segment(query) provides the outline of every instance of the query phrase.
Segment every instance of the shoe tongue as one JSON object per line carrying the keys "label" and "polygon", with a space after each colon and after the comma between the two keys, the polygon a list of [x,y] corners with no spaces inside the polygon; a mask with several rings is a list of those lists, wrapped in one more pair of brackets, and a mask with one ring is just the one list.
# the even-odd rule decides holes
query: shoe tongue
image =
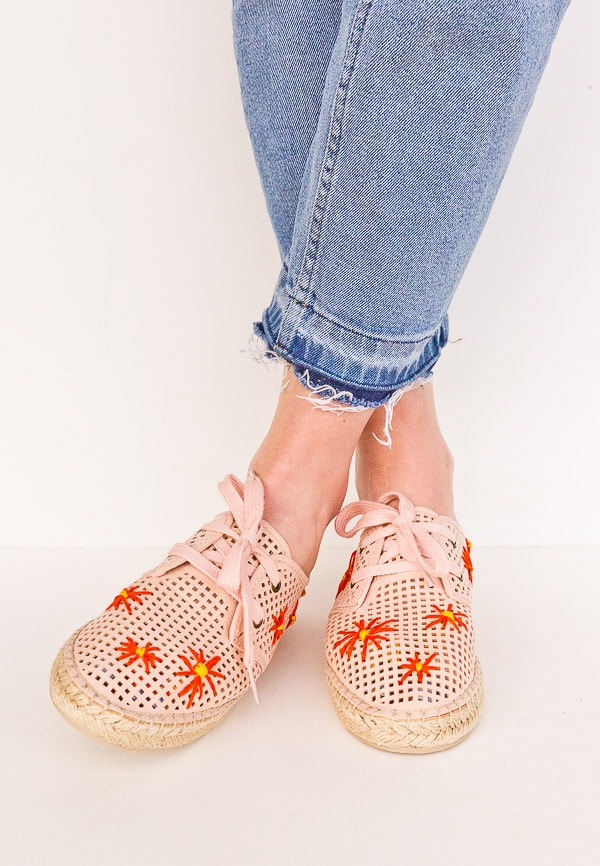
{"label": "shoe tongue", "polygon": [[[448,528],[453,532],[451,538],[446,538],[434,532],[433,536],[440,545],[444,547],[450,561],[456,563],[459,571],[462,567],[462,551],[464,544],[464,534],[461,528],[452,518],[440,515],[435,511],[424,506],[416,506],[414,523],[436,523]],[[386,540],[377,538],[371,542],[369,536],[374,534],[376,527],[363,530],[360,540],[356,560],[356,567],[375,564],[379,559]],[[406,559],[405,555],[399,554],[390,561],[397,559]]]}
{"label": "shoe tongue", "polygon": [[453,519],[445,515],[441,515],[430,509],[423,506],[415,507],[415,522],[434,522],[448,528],[452,533],[451,538],[446,538],[438,534],[433,535],[445,549],[451,562],[458,564],[459,571],[462,571],[462,553],[465,542],[465,535],[459,524]]}
{"label": "shoe tongue", "polygon": [[[186,543],[200,552],[205,552],[211,549],[217,540],[224,538],[226,543],[230,546],[233,544],[233,539],[215,530],[210,530],[202,526],[195,532],[191,536],[186,539]],[[181,558],[170,553],[163,560],[163,561],[153,568],[144,573],[143,577],[160,577],[167,573],[171,570],[180,567],[181,562]],[[214,520],[222,520],[226,525],[231,526],[235,525],[235,520],[230,512],[221,512]]]}

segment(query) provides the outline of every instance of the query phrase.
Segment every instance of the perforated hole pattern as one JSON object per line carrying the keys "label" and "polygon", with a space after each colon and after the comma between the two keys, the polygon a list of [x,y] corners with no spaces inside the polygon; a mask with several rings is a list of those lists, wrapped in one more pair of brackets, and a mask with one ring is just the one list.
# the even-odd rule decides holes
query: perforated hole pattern
{"label": "perforated hole pattern", "polygon": [[[237,698],[249,687],[249,679],[242,660],[243,634],[232,643],[229,639],[229,627],[237,603],[220,587],[188,563],[170,555],[158,566],[130,584],[126,606],[123,596],[116,595],[114,604],[81,629],[70,646],[72,673],[84,690],[105,705],[135,717],[175,721],[184,718],[188,721]],[[267,553],[277,558],[278,581],[273,584],[253,554],[248,561],[254,569],[251,579],[253,592],[263,608],[263,619],[253,627],[255,648],[255,676],[259,676],[270,660],[282,634],[292,623],[295,608],[305,586],[298,569],[263,528],[259,543]],[[200,528],[187,542],[198,549],[215,550],[214,544],[205,545],[211,534]],[[218,516],[235,527],[233,517],[228,513]],[[224,539],[213,532],[214,542]]]}
{"label": "perforated hole pattern", "polygon": [[[471,613],[472,571],[466,537],[452,524],[445,523],[455,531],[451,539],[434,536],[445,548],[453,573],[444,586],[433,587],[417,569],[398,574],[377,577],[362,608],[352,607],[352,591],[350,581],[336,599],[327,623],[327,661],[348,698],[358,706],[392,716],[422,716],[453,708],[472,681],[474,673],[474,632]],[[381,541],[370,543],[368,529],[362,533],[356,557],[356,568],[377,562],[381,553]],[[430,521],[434,519],[431,512],[416,510],[416,521]],[[368,636],[366,627],[375,620]],[[399,554],[392,559],[405,558]]]}

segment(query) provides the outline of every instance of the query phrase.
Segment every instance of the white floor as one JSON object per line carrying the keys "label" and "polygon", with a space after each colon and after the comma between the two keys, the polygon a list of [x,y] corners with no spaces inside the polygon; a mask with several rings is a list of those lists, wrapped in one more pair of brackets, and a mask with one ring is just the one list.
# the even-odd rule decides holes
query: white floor
{"label": "white floor", "polygon": [[248,694],[228,719],[204,739],[177,751],[149,755],[123,752],[88,739],[71,728],[57,715],[47,695],[47,674],[56,649],[72,629],[101,610],[112,591],[158,561],[164,550],[1,550],[4,622],[1,637],[4,696],[0,862],[6,866],[209,863],[224,866],[264,864],[378,864],[486,864],[578,864],[600,863],[598,832],[600,760],[599,646],[600,592],[598,548],[474,549],[478,645],[486,682],[486,706],[479,726],[465,743],[446,752],[427,756],[393,756],[361,744],[341,727],[328,700],[321,638],[329,604],[346,563],[348,548],[324,548],[296,626],[289,632],[259,684],[260,706]]}

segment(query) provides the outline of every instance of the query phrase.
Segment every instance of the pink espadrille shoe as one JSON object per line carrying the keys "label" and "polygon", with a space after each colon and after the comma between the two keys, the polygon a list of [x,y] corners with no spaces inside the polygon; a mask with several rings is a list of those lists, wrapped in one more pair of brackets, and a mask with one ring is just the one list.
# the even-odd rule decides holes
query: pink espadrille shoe
{"label": "pink espadrille shoe", "polygon": [[[402,753],[422,753],[443,750],[464,740],[478,721],[483,701],[482,671],[475,655],[471,602],[472,581],[471,544],[455,520],[414,504],[400,492],[389,492],[376,502],[358,501],[345,506],[335,520],[336,532],[347,538],[362,530],[358,547],[352,554],[328,620],[326,637],[328,681],[333,704],[343,725],[360,740],[383,750]],[[361,517],[348,532],[348,524],[357,514]]]}
{"label": "pink espadrille shoe", "polygon": [[256,692],[256,681],[268,664],[285,629],[294,622],[297,605],[309,579],[290,555],[288,545],[275,529],[263,520],[264,488],[258,476],[250,470],[245,483],[230,474],[218,486],[229,508],[201,527],[189,540],[175,545],[161,564],[144,574],[116,595],[104,612],[75,632],[60,650],[51,671],[50,694],[59,712],[79,730],[129,749],[162,749],[181,745],[203,736],[223,719],[249,688]]}

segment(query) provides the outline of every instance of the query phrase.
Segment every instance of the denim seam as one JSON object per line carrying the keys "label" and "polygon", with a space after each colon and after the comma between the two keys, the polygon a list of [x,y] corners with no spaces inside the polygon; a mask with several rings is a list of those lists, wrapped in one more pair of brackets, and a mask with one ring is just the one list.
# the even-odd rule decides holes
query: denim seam
{"label": "denim seam", "polygon": [[[328,136],[320,172],[315,199],[310,217],[306,243],[296,285],[297,298],[288,293],[290,300],[283,314],[274,349],[279,349],[285,341],[284,326],[291,337],[291,330],[299,323],[310,290],[312,277],[320,243],[325,210],[331,188],[332,179],[341,140],[344,115],[349,87],[356,62],[361,38],[373,0],[360,0],[351,25],[340,75],[336,89],[329,127]],[[290,315],[296,304],[295,318]]]}
{"label": "denim seam", "polygon": [[[307,372],[321,375],[327,379],[331,379],[331,373],[312,361],[308,363],[300,361],[291,354],[287,348],[278,345],[274,340],[267,315],[261,322],[255,323],[254,334],[261,339],[266,345],[264,356],[289,363],[299,375],[303,375]],[[338,383],[343,385],[346,390],[350,390],[353,395],[353,399],[359,406],[363,401],[357,400],[353,392],[357,389],[369,392],[377,392],[389,390],[390,394],[405,387],[414,381],[430,372],[440,358],[442,347],[438,346],[433,356],[418,368],[415,374],[400,384],[391,384],[388,389],[384,384],[375,386],[365,382],[356,381],[352,382],[338,380]],[[429,342],[437,336],[439,328],[431,336]]]}
{"label": "denim seam", "polygon": [[[409,337],[393,338],[389,338],[364,332],[339,321],[338,319],[318,308],[314,303],[305,302],[301,304],[304,309],[316,316],[323,319],[329,323],[337,326],[341,330],[369,340],[370,341],[392,345],[400,344],[401,345],[419,343],[435,335],[440,327],[437,325],[432,329],[417,335]],[[284,287],[284,293],[290,298],[298,303],[301,303]],[[446,311],[445,309],[442,315],[445,315]]]}

